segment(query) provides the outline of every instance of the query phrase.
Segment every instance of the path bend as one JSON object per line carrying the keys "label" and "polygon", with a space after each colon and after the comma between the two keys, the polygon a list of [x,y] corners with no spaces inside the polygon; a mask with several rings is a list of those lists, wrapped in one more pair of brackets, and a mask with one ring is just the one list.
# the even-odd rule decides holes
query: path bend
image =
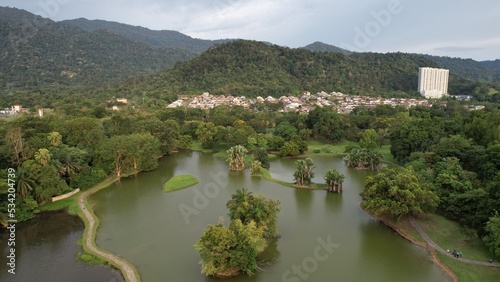
{"label": "path bend", "polygon": [[[416,230],[425,240],[430,247],[443,254],[453,257],[452,254],[451,254],[441,247],[435,243],[423,229],[418,222],[413,216],[410,216],[409,219],[411,224]],[[485,266],[494,267],[500,268],[500,263],[493,263],[468,259],[460,257],[455,259],[465,263]]]}
{"label": "path bend", "polygon": [[88,208],[91,205],[86,205],[87,201],[86,200],[89,191],[84,191],[86,192],[81,193],[77,198],[79,208],[86,220],[84,220],[86,226],[85,230],[83,246],[86,251],[106,260],[119,269],[127,282],[140,282],[140,278],[134,266],[129,263],[125,260],[109,252],[103,250],[96,246],[95,242],[95,238],[97,230],[96,222],[98,222],[98,220],[94,214],[90,212]]}

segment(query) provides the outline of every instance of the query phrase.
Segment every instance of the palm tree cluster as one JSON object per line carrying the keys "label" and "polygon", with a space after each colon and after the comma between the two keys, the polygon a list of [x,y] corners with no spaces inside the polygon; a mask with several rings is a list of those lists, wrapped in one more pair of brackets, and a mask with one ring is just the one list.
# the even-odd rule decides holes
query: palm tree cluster
{"label": "palm tree cluster", "polygon": [[245,167],[245,157],[248,152],[248,151],[245,147],[240,145],[237,145],[232,147],[226,151],[227,156],[226,160],[229,164],[229,169],[232,171],[240,171],[244,169]]}
{"label": "palm tree cluster", "polygon": [[345,178],[345,176],[341,173],[336,170],[333,169],[328,171],[327,172],[324,178],[326,182],[327,186],[327,191],[334,192],[342,192],[342,185]]}
{"label": "palm tree cluster", "polygon": [[314,178],[314,174],[313,170],[315,167],[313,162],[311,158],[307,158],[305,159],[296,161],[297,169],[294,174],[295,184],[299,185],[300,186],[309,186],[311,183],[313,176]]}
{"label": "palm tree cluster", "polygon": [[381,154],[375,151],[364,148],[355,148],[350,151],[346,157],[347,162],[347,166],[352,167],[358,169],[366,170],[367,169],[372,170],[376,170],[380,167],[382,158]]}

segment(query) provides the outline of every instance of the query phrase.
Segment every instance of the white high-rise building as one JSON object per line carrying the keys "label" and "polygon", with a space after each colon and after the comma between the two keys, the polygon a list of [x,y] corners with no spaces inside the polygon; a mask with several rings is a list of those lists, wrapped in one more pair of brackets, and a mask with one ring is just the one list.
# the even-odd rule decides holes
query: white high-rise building
{"label": "white high-rise building", "polygon": [[448,94],[449,70],[445,69],[441,69],[425,67],[421,67],[423,68],[419,68],[419,73],[418,90],[420,94],[426,98],[434,98],[438,99]]}

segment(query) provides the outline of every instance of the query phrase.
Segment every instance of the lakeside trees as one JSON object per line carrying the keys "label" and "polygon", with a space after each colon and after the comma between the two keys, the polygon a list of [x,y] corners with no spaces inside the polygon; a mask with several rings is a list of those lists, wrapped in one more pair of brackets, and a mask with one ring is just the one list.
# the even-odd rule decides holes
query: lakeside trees
{"label": "lakeside trees", "polygon": [[[26,115],[7,121],[0,120],[0,157],[2,170],[12,166],[18,171],[16,183],[20,200],[27,201],[41,201],[49,194],[35,189],[39,184],[38,180],[29,178],[38,167],[55,168],[54,179],[63,181],[70,188],[52,189],[53,197],[67,189],[90,187],[110,173],[116,173],[117,155],[105,156],[101,150],[106,146],[113,150],[126,146],[126,138],[116,136],[149,135],[153,137],[150,141],[159,144],[159,150],[130,146],[132,154],[118,160],[121,175],[139,170],[155,168],[156,157],[174,152],[178,146],[185,147],[190,144],[216,150],[226,150],[235,145],[241,145],[252,149],[255,158],[265,165],[269,160],[267,150],[276,155],[296,155],[306,150],[305,140],[314,137],[328,143],[339,138],[361,144],[363,148],[374,148],[374,138],[377,145],[376,151],[386,154],[387,145],[392,144],[391,151],[398,163],[411,165],[426,183],[430,184],[440,197],[437,212],[476,229],[482,238],[489,233],[484,227],[500,204],[498,194],[500,162],[500,137],[498,129],[500,114],[496,105],[489,105],[482,111],[467,111],[462,102],[448,101],[449,106],[413,107],[407,110],[400,107],[378,106],[373,109],[362,107],[356,108],[351,114],[340,115],[327,108],[312,110],[309,115],[280,112],[268,104],[258,105],[259,111],[246,110],[240,107],[208,110],[194,109],[165,109],[152,105],[134,108],[130,106],[119,112],[106,111],[100,120],[93,113],[92,104],[76,102],[71,111],[56,109],[42,118]],[[347,163],[355,162],[365,169],[377,169],[379,161],[375,161],[373,167],[368,161],[379,157],[362,157],[367,152],[357,151],[358,159],[353,152]],[[52,157],[35,159],[35,153],[45,148]],[[113,138],[125,138],[117,147],[107,144]],[[334,126],[334,132],[325,131],[325,124]],[[0,212],[5,197],[0,194]],[[273,134],[274,129],[282,123],[278,134]],[[32,160],[23,167],[23,162]],[[339,134],[336,138],[330,134]],[[452,157],[458,160],[451,162]]]}
{"label": "lakeside trees", "polygon": [[361,193],[362,199],[361,203],[362,207],[378,215],[383,214],[388,214],[397,220],[404,215],[417,215],[423,212],[433,212],[437,206],[439,198],[431,189],[430,185],[426,183],[419,176],[412,167],[384,167],[378,174],[368,177],[365,190]]}

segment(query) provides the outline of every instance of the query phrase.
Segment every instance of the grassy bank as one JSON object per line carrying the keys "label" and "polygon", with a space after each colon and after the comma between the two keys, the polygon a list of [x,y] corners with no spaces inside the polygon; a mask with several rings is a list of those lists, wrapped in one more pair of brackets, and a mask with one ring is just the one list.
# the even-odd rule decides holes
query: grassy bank
{"label": "grassy bank", "polygon": [[169,192],[178,190],[186,188],[194,185],[200,182],[198,180],[195,176],[189,175],[177,175],[168,180],[163,186],[164,193],[165,192]]}
{"label": "grassy bank", "polygon": [[[484,244],[475,234],[465,230],[457,223],[435,214],[421,214],[417,220],[421,226],[434,242],[443,248],[452,250],[462,251],[464,258],[481,261],[488,261],[491,256]],[[485,281],[497,281],[500,276],[500,270],[496,268],[478,265],[474,265],[459,261],[454,258],[436,251],[437,259],[452,271],[456,275],[460,282]],[[409,221],[407,217],[402,217],[399,222],[394,222],[390,217],[382,216],[377,217],[393,228],[397,229],[407,237],[411,238],[410,241],[414,241],[425,246],[426,242],[414,228]]]}
{"label": "grassy bank", "polygon": [[432,239],[438,245],[445,249],[460,251],[462,252],[464,258],[481,261],[488,261],[492,256],[492,255],[474,230],[462,227],[456,222],[449,220],[442,216],[433,214],[423,214],[418,218],[418,222],[424,230]]}
{"label": "grassy bank", "polygon": [[[345,140],[335,143],[330,143],[325,141],[317,140],[307,140],[308,150],[305,155],[308,156],[323,156],[342,157],[346,155],[345,151],[347,146],[354,146],[359,143]],[[390,145],[384,145],[381,147],[377,147],[375,150],[380,153],[383,157],[382,161],[386,163],[394,163],[395,160],[390,152]]]}
{"label": "grassy bank", "polygon": [[301,189],[318,190],[322,190],[326,189],[326,184],[317,183],[313,183],[309,186],[300,186],[290,182],[286,182],[278,179],[273,178],[268,170],[264,168],[260,168],[260,175],[257,175],[268,181],[269,181],[280,184],[280,185],[287,186],[293,188]]}

